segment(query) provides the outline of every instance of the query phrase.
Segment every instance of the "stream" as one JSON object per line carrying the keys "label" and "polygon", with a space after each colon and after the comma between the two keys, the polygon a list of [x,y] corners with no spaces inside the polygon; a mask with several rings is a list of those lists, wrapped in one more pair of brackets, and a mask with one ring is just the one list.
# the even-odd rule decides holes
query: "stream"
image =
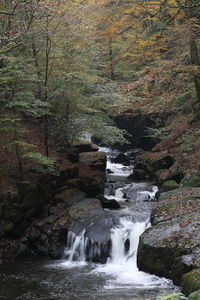
{"label": "stream", "polygon": [[113,162],[113,158],[119,153],[108,148],[100,148],[100,151],[106,152],[108,157],[107,168],[109,171],[107,175],[107,180],[104,197],[109,200],[114,199],[120,203],[121,208],[117,210],[107,210],[111,216],[113,225],[110,230],[111,244],[109,252],[109,256],[104,264],[94,263],[92,257],[96,256],[101,254],[102,249],[95,244],[92,244],[85,234],[85,228],[78,234],[70,230],[66,242],[66,246],[62,260],[36,259],[25,259],[0,266],[0,299],[5,300],[45,299],[47,300],[54,299],[58,300],[65,299],[90,299],[121,300],[126,299],[131,300],[150,299],[154,300],[159,296],[168,294],[179,290],[179,288],[174,286],[170,280],[146,273],[139,270],[137,266],[137,253],[140,235],[150,226],[150,213],[155,204],[154,198],[157,191],[157,187],[145,182],[141,183],[136,183],[130,182],[127,177],[132,173],[133,165],[125,166],[121,164]]}

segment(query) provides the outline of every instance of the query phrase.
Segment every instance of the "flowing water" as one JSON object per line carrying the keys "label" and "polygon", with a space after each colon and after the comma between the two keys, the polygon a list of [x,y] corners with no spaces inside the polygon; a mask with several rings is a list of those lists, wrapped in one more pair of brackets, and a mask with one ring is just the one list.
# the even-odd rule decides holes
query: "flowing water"
{"label": "flowing water", "polygon": [[144,183],[133,183],[128,181],[127,177],[131,173],[133,166],[124,166],[120,164],[111,162],[112,156],[118,153],[107,148],[101,148],[100,150],[106,152],[108,157],[107,167],[110,171],[107,177],[107,182],[105,190],[105,197],[108,199],[115,199],[121,203],[121,209],[111,212],[114,222],[110,230],[111,242],[110,254],[105,264],[99,264],[88,261],[87,257],[92,257],[97,255],[101,255],[102,248],[95,243],[91,242],[86,235],[85,228],[78,234],[70,231],[66,239],[66,248],[63,254],[63,259],[58,261],[42,260],[24,260],[4,265],[0,267],[0,299],[6,299],[10,300],[15,299],[58,299],[93,299],[116,300],[126,299],[131,300],[136,299],[156,299],[158,295],[164,295],[179,289],[169,280],[145,273],[139,270],[137,266],[137,252],[140,235],[150,226],[149,220],[151,208],[155,205],[153,201],[158,187]]}

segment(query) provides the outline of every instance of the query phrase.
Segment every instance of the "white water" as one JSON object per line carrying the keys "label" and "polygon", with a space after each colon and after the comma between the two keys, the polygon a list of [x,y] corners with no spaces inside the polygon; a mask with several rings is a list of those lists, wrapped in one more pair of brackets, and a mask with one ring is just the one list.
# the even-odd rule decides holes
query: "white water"
{"label": "white water", "polygon": [[[158,287],[167,288],[172,284],[168,279],[162,278],[140,271],[137,266],[137,253],[140,235],[144,232],[144,230],[151,225],[147,222],[138,222],[134,223],[129,216],[120,219],[120,225],[112,229],[111,234],[112,244],[112,248],[111,257],[105,265],[100,265],[93,271],[96,273],[101,273],[111,276],[104,288],[110,289],[115,288],[132,288],[134,285],[134,288],[152,289]],[[125,246],[125,241],[128,239],[130,242],[128,252]]]}
{"label": "white water", "polygon": [[[102,265],[96,265],[92,273],[99,274],[104,274],[110,276],[104,288],[108,289],[117,288],[132,288],[153,289],[158,287],[161,288],[168,288],[172,286],[172,284],[170,280],[162,278],[140,271],[137,266],[137,254],[140,235],[150,226],[149,219],[149,211],[142,211],[144,221],[141,221],[141,215],[134,211],[134,207],[127,207],[121,210],[121,217],[119,212],[114,213],[118,218],[118,225],[111,229],[111,241],[112,243],[111,252],[106,264]],[[85,235],[85,229],[78,236],[71,232],[68,235],[68,240],[65,254],[68,258],[66,262],[62,263],[62,266],[71,267],[84,264],[86,263],[86,249],[88,241]],[[125,170],[123,165],[111,163],[110,158],[113,152],[108,148],[100,148],[100,151],[106,152],[108,156],[107,168],[114,172],[113,176],[123,175],[125,177],[131,174],[133,166],[129,167]],[[107,199],[114,199],[118,201],[125,202],[123,190],[125,187],[136,186],[138,185],[133,183],[129,184],[125,183],[122,188],[118,188],[114,191],[114,195],[105,195]],[[157,191],[157,187],[153,186],[151,191],[138,191],[138,193],[148,193],[150,197],[150,200],[154,198]],[[91,252],[97,251],[94,249],[90,249]]]}

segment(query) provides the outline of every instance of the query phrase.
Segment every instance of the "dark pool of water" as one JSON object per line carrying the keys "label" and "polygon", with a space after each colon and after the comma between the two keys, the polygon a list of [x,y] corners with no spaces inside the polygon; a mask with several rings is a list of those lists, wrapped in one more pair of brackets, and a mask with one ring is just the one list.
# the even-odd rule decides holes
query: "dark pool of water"
{"label": "dark pool of water", "polygon": [[0,266],[0,300],[11,300],[15,299],[20,300],[48,300],[53,299],[60,300],[79,299],[84,300],[89,299],[120,300],[129,299],[127,300],[142,299],[156,299],[158,295],[161,295],[174,292],[175,287],[164,289],[154,288],[156,289],[142,289],[134,288],[134,286],[122,286],[111,289],[106,288],[106,283],[109,279],[108,275],[91,273],[95,266],[90,264],[82,266],[70,267],[71,268],[63,267],[60,261],[40,260],[31,259],[33,260],[24,260],[12,263],[5,264]]}

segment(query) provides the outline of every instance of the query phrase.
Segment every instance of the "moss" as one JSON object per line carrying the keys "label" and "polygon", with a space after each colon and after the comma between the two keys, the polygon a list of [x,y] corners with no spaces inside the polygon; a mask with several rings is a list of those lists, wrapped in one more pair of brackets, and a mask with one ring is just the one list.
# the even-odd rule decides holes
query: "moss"
{"label": "moss", "polygon": [[200,290],[199,290],[195,292],[193,292],[193,293],[189,295],[188,300],[199,300],[200,298]]}
{"label": "moss", "polygon": [[182,183],[184,185],[182,186],[191,187],[200,187],[200,177],[195,175],[193,176],[192,176],[186,179],[187,178],[183,179]]}
{"label": "moss", "polygon": [[191,195],[187,197],[186,197],[183,199],[181,200],[185,201],[196,200],[200,199],[200,194],[199,196],[197,195]]}
{"label": "moss", "polygon": [[182,280],[182,291],[187,295],[198,290],[200,290],[200,268],[192,271],[183,275]]}
{"label": "moss", "polygon": [[170,212],[171,209],[176,206],[176,203],[169,203],[164,205],[163,205],[158,208],[159,211],[162,212],[166,212],[166,213]]}
{"label": "moss", "polygon": [[176,189],[179,187],[179,183],[178,185],[177,182],[173,180],[169,180],[169,181],[164,182],[163,186],[162,184],[161,192],[166,192],[171,190]]}

